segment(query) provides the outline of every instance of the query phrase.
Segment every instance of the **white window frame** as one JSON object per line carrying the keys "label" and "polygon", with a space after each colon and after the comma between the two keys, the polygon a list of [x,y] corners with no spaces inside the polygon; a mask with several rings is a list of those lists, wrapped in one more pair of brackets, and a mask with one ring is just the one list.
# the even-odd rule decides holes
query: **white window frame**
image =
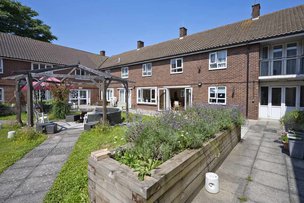
{"label": "white window frame", "polygon": [[[183,73],[183,58],[174,58],[176,59],[171,59],[170,62],[170,74],[178,74]],[[181,67],[177,67],[177,65],[174,69],[172,66],[174,61],[175,64],[177,64],[177,60],[181,60]],[[181,71],[177,72],[172,71],[178,69],[179,69],[181,68]]]}
{"label": "white window frame", "polygon": [[129,68],[127,67],[122,67],[121,70],[121,78],[128,78],[129,70]]}
{"label": "white window frame", "polygon": [[0,74],[3,74],[4,71],[3,66],[3,60],[4,59],[0,58]]}
{"label": "white window frame", "polygon": [[[142,64],[142,75],[143,77],[147,77],[152,76],[152,63],[145,63],[147,64]],[[149,72],[148,69],[149,65],[148,67],[149,64],[151,69]]]}
{"label": "white window frame", "polygon": [[[137,104],[142,104],[157,105],[157,87],[138,87],[136,90],[136,95],[137,93],[136,98]],[[146,89],[150,90],[150,98],[151,102],[148,102],[142,101],[143,99],[144,98],[140,98],[140,96],[142,97],[143,93],[143,90],[148,90]],[[153,89],[155,92],[155,98],[152,98],[152,93]],[[152,101],[153,100],[155,101]]]}
{"label": "white window frame", "polygon": [[[109,103],[113,97],[114,99],[114,88],[107,88],[106,97],[106,99]],[[110,93],[111,91],[111,95]]]}
{"label": "white window frame", "polygon": [[[208,88],[208,103],[211,104],[222,105],[226,105],[227,101],[227,88],[226,86],[211,86],[209,87]],[[224,99],[222,98],[218,98],[217,96],[218,88],[222,88],[223,87],[225,88],[225,99],[224,97],[225,102],[223,103],[218,103],[218,99]],[[210,89],[211,89],[214,88],[215,90],[215,97],[210,97]],[[217,101],[215,102],[210,102],[210,99],[214,99]]]}
{"label": "white window frame", "polygon": [[2,93],[2,98],[0,98],[0,102],[2,102],[3,104],[4,100],[4,88],[1,87],[0,90]]}
{"label": "white window frame", "polygon": [[34,64],[38,64],[38,70],[42,69],[40,67],[41,65],[45,65],[45,67],[50,66],[51,66],[52,69],[53,67],[53,65],[52,64],[42,63],[37,63],[39,62],[35,63],[37,62],[32,62],[31,65],[31,70],[35,70],[33,68]]}
{"label": "white window frame", "polygon": [[[228,59],[227,50],[218,50],[220,51],[210,52],[209,55],[209,70],[215,70],[226,69],[227,67],[227,63]],[[225,62],[219,62],[218,59],[218,53],[221,52],[225,52],[226,57],[225,60],[226,58]],[[211,60],[211,55],[215,54],[213,55],[215,55],[215,62],[212,63]],[[212,68],[211,66],[212,64],[216,64],[216,68]],[[225,66],[221,67],[219,67],[219,64],[222,64],[225,63]]]}

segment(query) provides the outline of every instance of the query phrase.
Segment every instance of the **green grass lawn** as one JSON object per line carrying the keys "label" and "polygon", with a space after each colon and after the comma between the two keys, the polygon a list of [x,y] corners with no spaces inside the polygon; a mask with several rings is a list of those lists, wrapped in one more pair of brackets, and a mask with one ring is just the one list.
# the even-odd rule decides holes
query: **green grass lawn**
{"label": "green grass lawn", "polygon": [[[43,142],[46,138],[47,137],[43,135],[39,135],[37,138],[33,139],[26,139],[24,133],[23,133],[22,137],[18,138],[19,134],[21,137],[21,131],[22,131],[18,126],[14,125],[3,125],[1,130],[0,131],[0,173],[1,173],[7,168],[13,164],[36,146]],[[16,134],[16,138],[14,139],[7,139],[7,132],[9,131],[12,130],[17,131]]]}
{"label": "green grass lawn", "polygon": [[105,128],[108,129],[103,131],[104,127],[99,126],[91,130],[82,133],[71,154],[68,160],[63,167],[60,173],[54,183],[51,189],[45,198],[43,202],[89,202],[88,189],[88,174],[87,176],[88,159],[91,152],[101,149],[105,148],[112,149],[125,144],[125,140],[124,135],[126,130],[126,126],[118,126]]}
{"label": "green grass lawn", "polygon": [[[14,114],[12,115],[4,116],[0,116],[0,120],[16,120],[16,115]],[[22,121],[26,121],[27,119],[27,115],[24,111],[21,115],[21,117]]]}

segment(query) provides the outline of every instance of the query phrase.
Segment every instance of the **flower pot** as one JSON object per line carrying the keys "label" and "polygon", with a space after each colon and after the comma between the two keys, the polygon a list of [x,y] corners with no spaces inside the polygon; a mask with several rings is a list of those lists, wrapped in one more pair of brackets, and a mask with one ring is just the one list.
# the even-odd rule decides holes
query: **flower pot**
{"label": "flower pot", "polygon": [[289,146],[288,142],[283,142],[283,146],[284,150],[289,150]]}
{"label": "flower pot", "polygon": [[289,152],[290,156],[294,158],[303,159],[304,157],[304,142],[302,138],[300,137],[292,136],[288,135],[288,139]]}

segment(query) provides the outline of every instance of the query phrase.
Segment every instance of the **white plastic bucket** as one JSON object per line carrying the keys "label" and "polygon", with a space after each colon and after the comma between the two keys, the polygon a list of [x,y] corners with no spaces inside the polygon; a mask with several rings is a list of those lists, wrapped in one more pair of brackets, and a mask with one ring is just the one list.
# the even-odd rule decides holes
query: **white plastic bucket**
{"label": "white plastic bucket", "polygon": [[7,138],[10,139],[12,139],[15,135],[16,132],[14,131],[9,131],[8,134]]}
{"label": "white plastic bucket", "polygon": [[206,190],[210,193],[218,193],[219,191],[219,176],[217,174],[210,172],[209,172],[205,174],[205,186]]}

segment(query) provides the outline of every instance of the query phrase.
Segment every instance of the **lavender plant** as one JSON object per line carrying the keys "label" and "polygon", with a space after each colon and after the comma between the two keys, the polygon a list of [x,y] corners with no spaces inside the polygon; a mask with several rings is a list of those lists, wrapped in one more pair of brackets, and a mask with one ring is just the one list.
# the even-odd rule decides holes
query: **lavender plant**
{"label": "lavender plant", "polygon": [[[151,170],[172,157],[176,154],[186,149],[193,149],[202,147],[203,143],[214,136],[218,132],[231,129],[235,126],[240,126],[243,121],[240,111],[236,108],[230,108],[219,106],[212,106],[196,105],[184,111],[178,112],[169,111],[161,114],[153,119],[146,122],[142,121],[136,122],[129,128],[126,134],[126,139],[134,144],[132,148],[128,149],[121,153],[118,153],[115,158],[119,161],[135,169],[135,171],[139,172],[139,177],[143,178],[145,175],[149,175]],[[153,166],[153,168],[147,166],[147,162],[149,166]]]}

